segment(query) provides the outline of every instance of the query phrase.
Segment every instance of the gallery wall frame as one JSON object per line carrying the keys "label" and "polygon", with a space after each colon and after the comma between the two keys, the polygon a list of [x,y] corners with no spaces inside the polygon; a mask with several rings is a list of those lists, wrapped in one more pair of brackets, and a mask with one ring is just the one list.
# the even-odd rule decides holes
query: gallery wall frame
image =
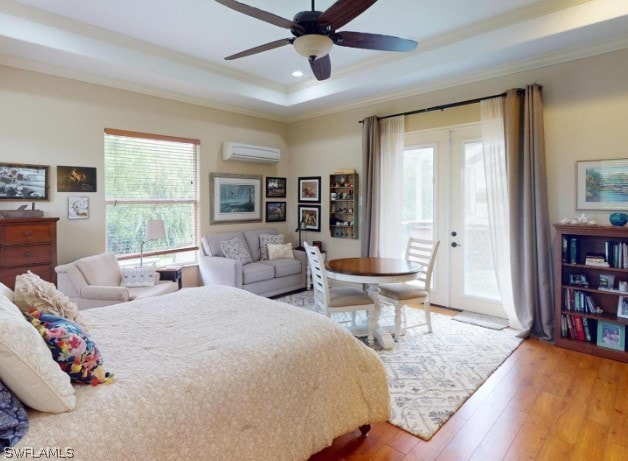
{"label": "gallery wall frame", "polygon": [[266,201],[266,222],[286,222],[286,202]]}
{"label": "gallery wall frame", "polygon": [[219,173],[210,173],[210,224],[242,222],[262,222],[262,217],[261,207],[262,181],[262,175],[250,175]]}
{"label": "gallery wall frame", "polygon": [[613,159],[607,160],[576,161],[576,184],[577,210],[628,210],[628,159]]}
{"label": "gallery wall frame", "polygon": [[49,201],[50,179],[50,167],[46,165],[11,163],[0,162],[0,200],[10,200]]}
{"label": "gallery wall frame", "polygon": [[298,217],[300,229],[303,230],[320,232],[321,227],[320,218],[320,211],[321,209],[320,205],[301,205],[301,203],[298,207]]}
{"label": "gallery wall frame", "polygon": [[285,177],[265,177],[266,191],[266,198],[286,198],[287,182]]}
{"label": "gallery wall frame", "polygon": [[298,202],[308,202],[321,203],[321,176],[315,177],[298,177]]}
{"label": "gallery wall frame", "polygon": [[70,220],[85,219],[89,218],[89,198],[86,196],[68,196],[68,219]]}
{"label": "gallery wall frame", "polygon": [[78,192],[82,193],[91,192],[97,192],[97,169],[93,167],[67,166],[57,166],[57,192]]}

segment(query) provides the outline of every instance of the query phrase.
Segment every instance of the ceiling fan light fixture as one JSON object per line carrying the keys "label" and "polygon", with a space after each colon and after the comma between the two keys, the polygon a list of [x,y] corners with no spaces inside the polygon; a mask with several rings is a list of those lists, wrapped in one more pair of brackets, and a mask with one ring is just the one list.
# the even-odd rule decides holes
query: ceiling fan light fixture
{"label": "ceiling fan light fixture", "polygon": [[313,57],[317,59],[327,55],[330,51],[333,45],[332,40],[326,36],[318,34],[308,34],[297,37],[292,44],[296,50],[300,55],[309,59]]}

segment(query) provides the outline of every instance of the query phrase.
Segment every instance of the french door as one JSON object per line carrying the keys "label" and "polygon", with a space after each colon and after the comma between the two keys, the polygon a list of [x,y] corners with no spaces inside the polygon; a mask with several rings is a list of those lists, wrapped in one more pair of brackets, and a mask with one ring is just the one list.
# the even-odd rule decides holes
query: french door
{"label": "french door", "polygon": [[407,133],[403,170],[404,196],[402,202],[402,231],[401,240],[405,241],[412,235],[420,238],[439,239],[441,243],[433,276],[431,300],[434,304],[506,318],[506,314],[502,307],[494,269],[488,220],[487,198],[479,123],[465,126],[433,131]]}

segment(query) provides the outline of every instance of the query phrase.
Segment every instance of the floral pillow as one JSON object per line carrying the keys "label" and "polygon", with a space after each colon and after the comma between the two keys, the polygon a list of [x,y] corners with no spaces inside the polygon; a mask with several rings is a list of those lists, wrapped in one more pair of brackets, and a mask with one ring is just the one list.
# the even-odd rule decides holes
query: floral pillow
{"label": "floral pillow", "polygon": [[111,383],[114,375],[104,370],[102,357],[95,343],[79,325],[65,318],[33,309],[24,315],[39,332],[45,341],[52,353],[53,358],[57,361],[62,370],[68,374],[73,382],[88,384],[95,386],[102,383]]}
{"label": "floral pillow", "polygon": [[268,248],[268,244],[284,244],[284,234],[260,234],[259,236],[260,244],[260,248],[261,260],[269,260]]}
{"label": "floral pillow", "polygon": [[28,415],[23,405],[11,391],[5,387],[1,380],[0,383],[0,449],[11,447],[16,443],[25,435],[29,428]]}
{"label": "floral pillow", "polygon": [[239,261],[243,264],[252,263],[252,258],[245,242],[239,237],[236,237],[232,239],[220,242],[220,246],[223,253],[225,257]]}

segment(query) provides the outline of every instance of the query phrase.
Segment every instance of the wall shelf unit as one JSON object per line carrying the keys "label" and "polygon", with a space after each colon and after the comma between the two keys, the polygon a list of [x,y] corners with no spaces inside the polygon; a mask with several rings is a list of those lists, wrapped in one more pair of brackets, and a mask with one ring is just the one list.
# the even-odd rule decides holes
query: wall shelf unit
{"label": "wall shelf unit", "polygon": [[359,220],[358,219],[358,197],[359,193],[358,174],[354,172],[350,173],[338,172],[330,175],[330,192],[329,211],[330,217],[329,224],[331,237],[338,238],[358,239]]}
{"label": "wall shelf unit", "polygon": [[[619,282],[628,282],[628,228],[612,226],[574,225],[555,224],[556,238],[554,255],[555,285],[555,334],[557,346],[628,363],[628,354],[626,350],[626,329],[628,318],[618,317],[619,306],[623,296],[628,301],[628,292],[619,290]],[[604,336],[607,331],[613,333],[619,333],[619,337],[614,336],[607,340]]]}

